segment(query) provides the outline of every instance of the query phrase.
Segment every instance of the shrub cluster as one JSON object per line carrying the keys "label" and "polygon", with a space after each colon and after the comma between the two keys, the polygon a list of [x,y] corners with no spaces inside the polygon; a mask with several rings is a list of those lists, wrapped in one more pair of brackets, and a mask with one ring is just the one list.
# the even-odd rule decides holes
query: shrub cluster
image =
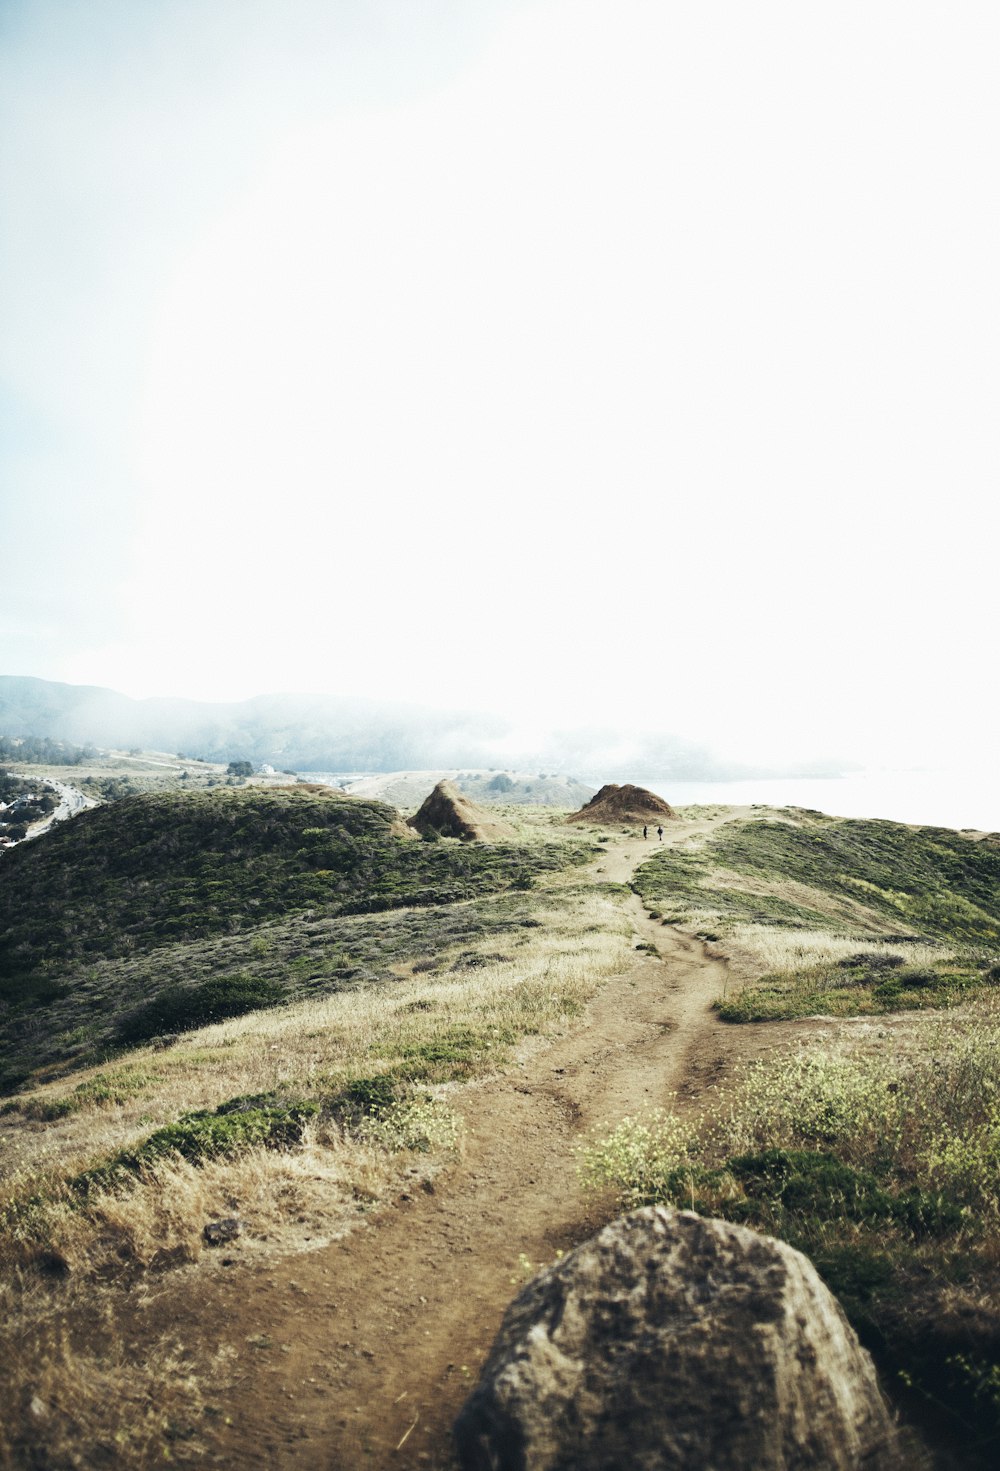
{"label": "shrub cluster", "polygon": [[243,974],[234,976],[220,976],[194,986],[172,985],[150,1001],[122,1017],[117,1027],[117,1040],[124,1045],[137,1045],[164,1034],[178,1033],[275,1005],[286,997],[285,987],[275,982]]}
{"label": "shrub cluster", "polygon": [[287,788],[139,795],[88,812],[49,835],[44,843],[17,848],[4,857],[4,883],[0,888],[0,1000],[17,1005],[27,976],[73,959],[129,955],[178,939],[230,933],[285,914],[310,910],[330,915],[379,912],[401,906],[446,903],[529,883],[534,875],[587,853],[560,845],[419,844],[394,835],[395,812],[380,802],[339,799]]}
{"label": "shrub cluster", "polygon": [[810,1256],[887,1374],[921,1404],[943,1397],[965,1447],[1000,1442],[1000,1339],[977,1307],[983,1296],[1000,1290],[994,1244],[1000,1227],[1000,1022],[989,1018],[960,1030],[936,1023],[927,1046],[914,1054],[804,1048],[778,1062],[764,1061],[748,1069],[726,1112],[697,1126],[668,1112],[623,1120],[583,1152],[582,1171],[589,1184],[615,1188],[624,1206],[663,1202],[738,1221],[780,1237]]}

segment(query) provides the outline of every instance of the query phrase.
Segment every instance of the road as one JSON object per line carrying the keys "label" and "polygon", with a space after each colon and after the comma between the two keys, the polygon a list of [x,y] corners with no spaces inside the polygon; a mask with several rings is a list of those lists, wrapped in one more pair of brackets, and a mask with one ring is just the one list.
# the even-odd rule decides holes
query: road
{"label": "road", "polygon": [[59,798],[59,804],[55,810],[44,818],[30,826],[25,841],[38,837],[51,829],[55,823],[68,819],[91,807],[98,805],[96,801],[70,785],[54,779],[42,779],[42,782],[56,792]]}

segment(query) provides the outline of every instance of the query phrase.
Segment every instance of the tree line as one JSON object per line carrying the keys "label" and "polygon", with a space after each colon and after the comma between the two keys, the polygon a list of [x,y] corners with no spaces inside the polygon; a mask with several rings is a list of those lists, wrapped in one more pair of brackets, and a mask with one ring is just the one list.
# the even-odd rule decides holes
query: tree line
{"label": "tree line", "polygon": [[96,748],[90,744],[80,747],[46,737],[28,736],[21,737],[0,735],[0,761],[16,762],[21,764],[56,765],[78,765],[85,761],[92,760],[98,755]]}

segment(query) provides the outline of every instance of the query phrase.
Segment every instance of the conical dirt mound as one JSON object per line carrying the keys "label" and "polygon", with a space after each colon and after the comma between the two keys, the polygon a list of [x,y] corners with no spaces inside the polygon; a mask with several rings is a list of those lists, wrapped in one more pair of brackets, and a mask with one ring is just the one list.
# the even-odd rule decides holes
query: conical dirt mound
{"label": "conical dirt mound", "polygon": [[432,829],[442,837],[460,838],[464,840],[501,841],[515,837],[514,829],[506,823],[496,818],[461,793],[452,781],[442,780],[436,786],[413,817],[409,819],[409,825],[422,834]]}
{"label": "conical dirt mound", "polygon": [[586,805],[565,820],[572,822],[603,824],[637,823],[648,824],[657,824],[676,815],[667,802],[646,789],[629,784],[619,785],[613,783],[604,785]]}

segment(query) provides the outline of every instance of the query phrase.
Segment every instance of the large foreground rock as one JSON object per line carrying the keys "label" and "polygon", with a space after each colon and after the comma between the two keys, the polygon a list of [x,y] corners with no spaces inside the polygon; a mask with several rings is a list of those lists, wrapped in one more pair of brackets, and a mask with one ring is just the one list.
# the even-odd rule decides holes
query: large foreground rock
{"label": "large foreground rock", "polygon": [[464,1471],[727,1471],[898,1471],[892,1418],[881,1395],[872,1363],[809,1260],[784,1244],[732,1224],[650,1206],[615,1222],[537,1278],[510,1305],[480,1381],[455,1425]]}

